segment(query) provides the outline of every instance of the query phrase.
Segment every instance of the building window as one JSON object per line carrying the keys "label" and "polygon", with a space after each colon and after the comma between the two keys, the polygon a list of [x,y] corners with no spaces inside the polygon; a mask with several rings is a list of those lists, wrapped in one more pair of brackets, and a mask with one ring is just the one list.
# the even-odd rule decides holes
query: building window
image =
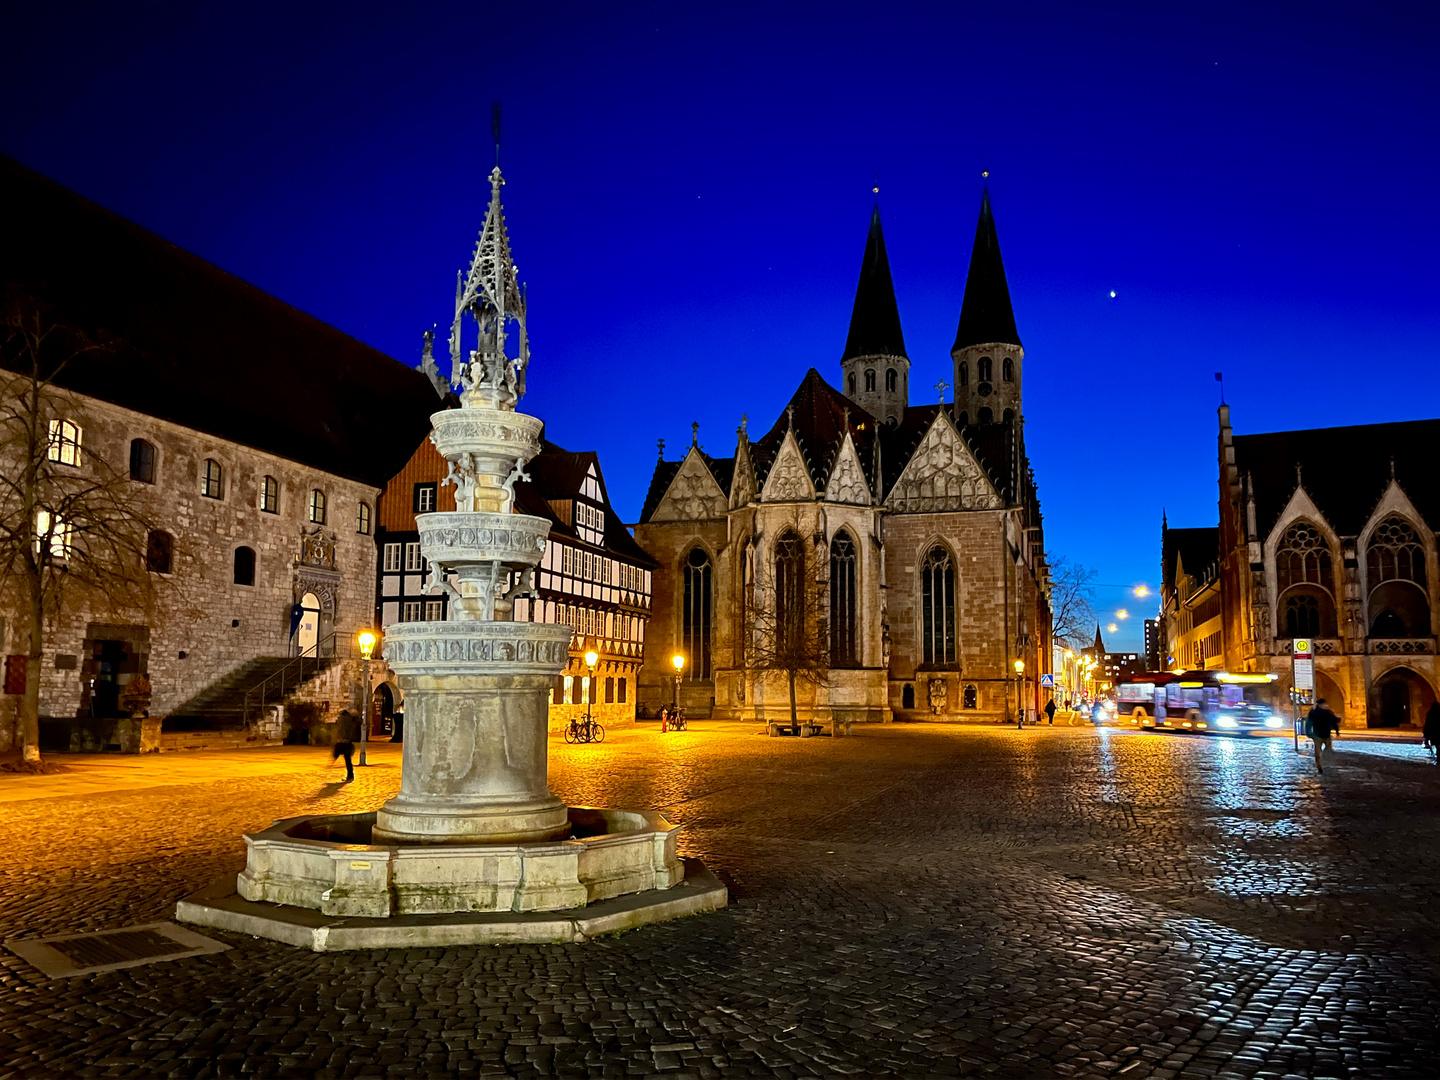
{"label": "building window", "polygon": [[618,681],[617,696],[618,703],[624,704],[627,703],[627,681],[625,677],[620,677]]}
{"label": "building window", "polygon": [[968,684],[964,687],[962,701],[962,708],[971,710],[976,709],[978,705],[978,694],[976,686],[972,684]]}
{"label": "building window", "polygon": [[309,522],[322,525],[326,523],[326,497],[323,491],[319,489],[312,489],[309,500]]}
{"label": "building window", "polygon": [[853,397],[856,392],[856,374],[852,371],[848,377],[848,382],[849,394]]}
{"label": "building window", "polygon": [[78,425],[67,419],[58,419],[49,421],[48,460],[70,466],[79,467],[82,430]]}
{"label": "building window", "polygon": [[425,621],[443,621],[444,617],[444,601],[441,599],[435,599],[425,601]]}
{"label": "building window", "polygon": [[835,537],[830,546],[830,585],[829,608],[831,665],[835,667],[852,667],[859,661],[856,637],[856,555],[855,546],[848,534],[842,532]]}
{"label": "building window", "polygon": [[684,586],[682,620],[682,646],[687,660],[689,677],[696,679],[710,679],[711,605],[711,587],[712,565],[704,550],[698,547],[691,550],[684,565]]}
{"label": "building window", "polygon": [[1005,357],[1002,362],[1002,377],[1004,382],[1009,383],[1014,381],[1014,368],[1013,359],[1009,357]]}
{"label": "building window", "polygon": [[969,377],[968,362],[962,362],[958,365],[957,374],[957,381],[959,386],[964,387],[968,387],[968,375]]}
{"label": "building window", "polygon": [[1426,581],[1424,548],[1411,525],[1401,517],[1392,516],[1376,527],[1367,545],[1367,586],[1372,589],[1386,581],[1401,580],[1413,582],[1423,587]]}
{"label": "building window", "polygon": [[1281,592],[1293,585],[1304,583],[1315,584],[1327,590],[1332,589],[1332,568],[1330,552],[1324,536],[1316,526],[1302,521],[1291,526],[1282,539],[1276,555],[1276,564],[1278,587]]}
{"label": "building window", "polygon": [[143,439],[132,439],[130,446],[130,479],[152,485],[155,481],[156,451],[154,445]]}
{"label": "building window", "polygon": [[267,475],[262,478],[260,490],[260,509],[264,512],[272,514],[278,514],[279,484],[273,476]]}
{"label": "building window", "polygon": [[371,528],[371,509],[368,503],[362,500],[358,503],[357,512],[357,525],[356,530],[358,534],[369,535]]}
{"label": "building window", "polygon": [[68,560],[73,537],[73,526],[62,518],[52,516],[50,512],[42,509],[36,512],[36,541],[35,546],[37,554],[43,553],[48,545],[49,557],[52,561],[64,562]]}
{"label": "building window", "polygon": [[1285,631],[1287,637],[1315,637],[1320,635],[1321,623],[1319,601],[1312,595],[1296,595],[1287,598],[1285,608]]}
{"label": "building window", "polygon": [[574,677],[569,675],[563,676],[563,704],[574,704],[573,698],[574,688]]}
{"label": "building window", "polygon": [[234,554],[234,568],[233,580],[236,585],[253,586],[255,579],[256,553],[253,548],[246,546],[236,547]]}
{"label": "building window", "polygon": [[159,530],[148,531],[145,560],[147,572],[166,574],[171,572],[173,549],[173,537],[167,532]]}
{"label": "building window", "polygon": [[436,511],[437,501],[437,483],[414,484],[413,495],[413,512],[418,513],[427,513]]}
{"label": "building window", "polygon": [[991,409],[987,407],[981,407],[977,413],[977,424],[989,424],[993,422],[993,413]]}
{"label": "building window", "polygon": [[387,572],[398,572],[402,570],[402,555],[403,545],[399,543],[385,543],[383,547],[383,570]]}
{"label": "building window", "polygon": [[605,680],[605,703],[610,704],[615,702],[615,678],[612,676],[607,676]]}
{"label": "building window", "polygon": [[873,392],[876,388],[876,372],[872,369],[866,369],[864,373],[864,387],[867,392]]}
{"label": "building window", "polygon": [[408,572],[421,571],[423,559],[419,542],[411,542],[405,544],[404,570]]}
{"label": "building window", "polygon": [[930,549],[923,562],[921,574],[923,659],[926,664],[953,664],[955,660],[955,621],[954,598],[955,592],[954,569],[948,554],[943,548],[937,546]]}
{"label": "building window", "polygon": [[204,497],[215,499],[223,499],[223,469],[220,463],[212,458],[206,458],[203,465],[201,481],[201,492]]}
{"label": "building window", "polygon": [[993,381],[993,365],[991,357],[980,357],[977,361],[977,381],[983,383],[989,382]]}
{"label": "building window", "polygon": [[401,621],[406,622],[416,622],[421,621],[423,610],[423,603],[418,601],[405,601],[402,606],[402,612]]}
{"label": "building window", "polygon": [[777,540],[775,550],[775,605],[777,645],[780,652],[795,655],[803,648],[805,628],[803,622],[805,615],[804,553],[800,538],[788,530]]}
{"label": "building window", "polygon": [[893,392],[897,389],[898,381],[898,376],[895,369],[891,368],[886,370],[885,384],[887,392]]}

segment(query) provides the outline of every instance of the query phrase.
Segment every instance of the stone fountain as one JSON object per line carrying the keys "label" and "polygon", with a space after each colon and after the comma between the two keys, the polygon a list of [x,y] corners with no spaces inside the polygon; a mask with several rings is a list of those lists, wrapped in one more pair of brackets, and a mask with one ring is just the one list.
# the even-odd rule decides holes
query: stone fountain
{"label": "stone fountain", "polygon": [[[524,300],[509,249],[500,196],[503,180],[498,166],[491,174],[490,207],[468,272],[459,285],[450,342],[451,376],[461,407],[434,413],[431,439],[447,462],[457,510],[417,516],[421,549],[431,568],[426,588],[449,596],[447,620],[391,624],[382,651],[405,693],[406,725],[400,792],[373,813],[290,818],[246,837],[247,865],[231,891],[228,881],[179,903],[180,919],[325,949],[522,940],[571,940],[725,905],[726,891],[699,863],[676,857],[677,826],[648,811],[568,807],[547,789],[548,692],[567,663],[572,629],[564,625],[511,621],[514,599],[534,595],[533,574],[547,545],[548,520],[514,513],[514,486],[540,447],[542,421],[517,411],[529,362]],[[468,321],[474,323],[476,347],[467,354],[461,341]],[[428,334],[422,368],[438,380]]]}

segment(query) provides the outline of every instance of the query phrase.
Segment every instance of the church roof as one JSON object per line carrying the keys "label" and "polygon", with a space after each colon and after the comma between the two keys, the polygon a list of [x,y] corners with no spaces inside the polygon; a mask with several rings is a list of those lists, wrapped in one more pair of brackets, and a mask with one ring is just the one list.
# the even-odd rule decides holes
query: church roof
{"label": "church roof", "polygon": [[877,355],[908,357],[905,348],[893,283],[881,225],[879,210],[877,204],[873,211],[856,291],[849,331],[842,361],[857,357]]}
{"label": "church roof", "polygon": [[[1013,421],[1002,420],[988,424],[970,424],[959,428],[961,434],[998,492],[1008,505],[1016,502],[1017,454],[1024,454],[1016,445]],[[933,404],[922,406],[908,406],[903,421],[894,427],[882,429],[883,492],[887,493],[899,479],[941,408],[954,421],[954,406]]]}
{"label": "church roof", "polygon": [[1431,529],[1440,529],[1440,478],[1429,463],[1440,440],[1440,420],[1413,421],[1234,436],[1236,468],[1242,479],[1246,477],[1255,498],[1259,537],[1267,536],[1297,488],[1297,464],[1300,468],[1299,482],[1338,535],[1353,536],[1360,534],[1390,482],[1392,473],[1399,484]]}
{"label": "church roof", "polygon": [[55,381],[69,390],[379,487],[404,466],[430,429],[429,416],[443,405],[426,376],[6,158],[0,156],[0,288],[39,305],[48,317],[113,345],[108,350],[68,362]]}
{"label": "church roof", "polygon": [[954,348],[993,343],[1021,344],[1016,326],[987,189],[983,195]]}
{"label": "church roof", "polygon": [[[657,462],[639,519],[639,523],[648,523],[689,453],[688,448],[685,455],[675,461],[667,461],[661,457]],[[734,473],[735,458],[713,458],[696,445],[701,458],[722,492],[728,497]]]}
{"label": "church roof", "polygon": [[1169,588],[1174,589],[1177,555],[1189,575],[1201,581],[1208,580],[1206,573],[1217,565],[1219,554],[1219,526],[1194,528],[1165,528],[1162,538],[1162,583]]}
{"label": "church roof", "polygon": [[786,408],[769,431],[750,446],[757,486],[762,487],[783,443],[786,432],[792,428],[814,485],[822,490],[848,430],[864,463],[869,461],[873,436],[879,428],[878,421],[865,410],[835,389],[812,367],[807,372]]}

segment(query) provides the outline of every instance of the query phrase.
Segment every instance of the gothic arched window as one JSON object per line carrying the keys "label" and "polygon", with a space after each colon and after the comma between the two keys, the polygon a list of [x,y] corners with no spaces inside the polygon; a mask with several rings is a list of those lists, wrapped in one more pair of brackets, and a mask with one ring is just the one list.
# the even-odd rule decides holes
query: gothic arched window
{"label": "gothic arched window", "polygon": [[835,537],[830,546],[830,598],[829,609],[831,666],[836,667],[852,667],[859,661],[857,643],[856,548],[848,534],[842,532]]}
{"label": "gothic arched window", "polygon": [[1323,535],[1317,527],[1307,522],[1300,521],[1291,526],[1284,535],[1276,552],[1277,585],[1281,593],[1293,585],[1305,583],[1317,585],[1326,590],[1332,589],[1332,567],[1330,551]]}
{"label": "gothic arched window", "polygon": [[711,607],[711,588],[712,566],[708,556],[703,549],[696,547],[690,551],[684,566],[684,590],[682,620],[682,647],[688,663],[690,677],[696,679],[710,679]]}
{"label": "gothic arched window", "polygon": [[955,586],[954,569],[948,553],[938,545],[927,552],[921,570],[921,592],[923,661],[927,664],[951,664],[955,662]]}
{"label": "gothic arched window", "polygon": [[963,361],[958,365],[957,374],[957,381],[959,386],[963,387],[968,386],[968,375],[969,377],[968,363]]}
{"label": "gothic arched window", "polygon": [[1321,625],[1321,615],[1318,597],[1306,594],[1288,596],[1285,606],[1285,632],[1287,637],[1320,637]]}
{"label": "gothic arched window", "polygon": [[898,376],[895,368],[887,368],[885,379],[886,392],[893,392],[897,389],[898,381]]}
{"label": "gothic arched window", "polygon": [[1009,383],[1014,381],[1014,366],[1012,358],[1006,356],[1002,362],[1002,373],[1003,381]]}
{"label": "gothic arched window", "polygon": [[804,553],[800,539],[795,533],[788,531],[777,540],[775,548],[775,598],[776,632],[779,637],[776,648],[782,653],[795,653],[803,643],[804,629],[802,622],[805,613],[804,578]]}
{"label": "gothic arched window", "polygon": [[874,369],[867,369],[864,373],[864,387],[867,392],[873,392],[876,388],[876,374]]}
{"label": "gothic arched window", "polygon": [[1423,587],[1426,582],[1424,547],[1412,526],[1402,517],[1392,515],[1375,528],[1367,545],[1367,583],[1370,590],[1387,581],[1396,580],[1411,581]]}
{"label": "gothic arched window", "polygon": [[989,382],[993,380],[993,372],[992,359],[989,357],[982,357],[977,360],[977,380],[980,382]]}

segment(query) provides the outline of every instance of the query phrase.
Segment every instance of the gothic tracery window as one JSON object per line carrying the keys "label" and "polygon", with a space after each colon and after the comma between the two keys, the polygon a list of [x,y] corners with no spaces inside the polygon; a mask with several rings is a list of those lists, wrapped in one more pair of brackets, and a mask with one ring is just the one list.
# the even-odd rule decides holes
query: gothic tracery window
{"label": "gothic tracery window", "polygon": [[804,554],[800,539],[795,533],[787,531],[777,540],[775,550],[775,600],[776,632],[781,638],[777,644],[781,652],[794,652],[803,640],[804,628],[801,621],[804,617]]}
{"label": "gothic tracery window", "polygon": [[856,626],[857,621],[856,572],[856,548],[848,534],[842,532],[835,537],[830,546],[829,620],[831,665],[835,667],[853,667],[858,661]]}
{"label": "gothic tracery window", "polygon": [[684,566],[684,586],[682,620],[682,645],[687,663],[687,676],[694,679],[711,679],[710,660],[711,628],[711,589],[712,567],[709,557],[702,548],[696,547],[690,551]]}
{"label": "gothic tracery window", "polygon": [[921,570],[922,644],[924,663],[929,664],[951,664],[955,662],[955,587],[954,568],[946,550],[938,545],[927,551]]}
{"label": "gothic tracery window", "polygon": [[1426,584],[1425,561],[1425,550],[1414,529],[1404,518],[1392,515],[1375,528],[1367,545],[1366,555],[1368,586],[1372,589],[1384,582],[1394,580],[1410,581],[1422,586]]}
{"label": "gothic tracery window", "polygon": [[1330,551],[1324,536],[1317,527],[1308,522],[1300,521],[1291,526],[1284,535],[1276,551],[1277,588],[1282,592],[1293,585],[1305,583],[1317,585],[1328,591],[1332,589],[1332,565]]}

